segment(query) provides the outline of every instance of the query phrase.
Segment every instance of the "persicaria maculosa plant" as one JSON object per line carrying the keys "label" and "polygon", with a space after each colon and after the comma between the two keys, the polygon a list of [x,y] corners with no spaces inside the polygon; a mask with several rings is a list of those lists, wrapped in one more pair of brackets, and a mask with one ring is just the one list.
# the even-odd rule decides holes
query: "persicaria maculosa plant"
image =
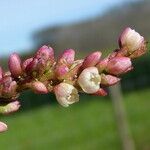
{"label": "persicaria maculosa plant", "polygon": [[[43,46],[38,50],[34,56],[22,61],[18,54],[14,53],[10,55],[8,63],[9,67],[9,71],[5,72],[0,66],[0,114],[8,114],[16,111],[19,109],[20,105],[18,98],[21,92],[29,89],[38,94],[54,93],[58,102],[64,107],[68,107],[69,105],[79,101],[79,93],[82,92],[89,94],[103,96],[107,95],[107,91],[104,90],[104,87],[110,86],[115,84],[120,81],[119,75],[124,74],[133,69],[131,60],[138,57],[142,56],[146,51],[146,42],[142,36],[134,30],[130,28],[126,28],[122,33],[119,38],[118,42],[119,48],[110,53],[105,59],[101,59],[102,52],[98,51],[92,53],[85,58],[80,60],[75,60],[75,51],[72,49],[67,49],[60,55],[58,59],[54,59],[54,51],[51,47]],[[7,130],[7,125],[0,121],[0,132]]]}

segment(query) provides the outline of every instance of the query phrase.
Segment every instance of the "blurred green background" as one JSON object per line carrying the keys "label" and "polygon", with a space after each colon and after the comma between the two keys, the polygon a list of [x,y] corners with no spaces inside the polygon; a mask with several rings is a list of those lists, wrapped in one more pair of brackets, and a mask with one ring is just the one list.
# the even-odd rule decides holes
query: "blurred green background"
{"label": "blurred green background", "polygon": [[[68,108],[63,108],[56,103],[55,97],[53,94],[43,95],[36,95],[29,91],[28,91],[21,94],[21,101],[22,107],[17,113],[7,116],[0,116],[0,120],[6,122],[9,126],[8,132],[0,134],[0,150],[47,150],[51,149],[56,150],[121,150],[122,148],[113,107],[112,102],[109,96],[105,97],[90,96],[81,94],[79,103],[72,105]],[[77,58],[79,58],[86,55],[92,51],[101,50],[106,55],[115,48],[117,48],[117,39],[121,31],[128,26],[135,29],[145,37],[147,41],[150,39],[150,0],[138,1],[123,1],[119,4],[109,8],[100,15],[98,13],[94,16],[74,22],[47,26],[39,29],[32,33],[32,39],[33,45],[31,48],[20,51],[23,59],[34,53],[38,47],[44,44],[48,44],[55,48],[56,56],[66,48],[74,48],[77,52]],[[127,114],[129,126],[137,150],[150,150],[150,58],[149,53],[134,61],[134,70],[129,73],[122,76],[122,80],[121,82],[123,93],[124,104]],[[7,70],[7,61],[8,55],[1,56],[1,65]],[[107,5],[112,1],[107,0]],[[98,3],[100,7],[102,2]],[[80,5],[80,1],[76,4]],[[64,8],[65,6],[65,0],[64,1]]]}

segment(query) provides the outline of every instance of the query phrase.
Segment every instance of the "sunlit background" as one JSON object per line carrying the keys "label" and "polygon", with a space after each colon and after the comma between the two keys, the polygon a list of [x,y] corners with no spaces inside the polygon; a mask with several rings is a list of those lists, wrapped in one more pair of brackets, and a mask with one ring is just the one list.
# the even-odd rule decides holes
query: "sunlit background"
{"label": "sunlit background", "polygon": [[[41,46],[45,44],[51,45],[54,49],[57,55],[67,48],[72,48],[76,50],[78,57],[84,56],[95,50],[101,50],[105,55],[118,46],[117,40],[120,33],[124,28],[129,26],[141,33],[149,42],[150,36],[150,0],[106,0],[104,1],[96,0],[23,0],[0,0],[0,63],[7,70],[7,57],[13,52],[17,52],[24,58],[32,54]],[[22,107],[20,111],[10,116],[0,116],[0,120],[6,122],[9,126],[9,131],[0,135],[0,150],[47,150],[51,149],[56,150],[122,150],[121,140],[115,117],[114,108],[111,100],[108,96],[104,98],[100,97],[81,95],[79,103],[73,105],[68,108],[63,108],[57,104],[54,95],[50,94],[46,95],[36,95],[29,92],[25,92],[20,96]],[[150,150],[150,77],[150,60],[149,53],[146,55],[134,61],[135,70],[124,76],[121,82],[125,109],[126,110],[129,127],[133,141],[137,150]]]}

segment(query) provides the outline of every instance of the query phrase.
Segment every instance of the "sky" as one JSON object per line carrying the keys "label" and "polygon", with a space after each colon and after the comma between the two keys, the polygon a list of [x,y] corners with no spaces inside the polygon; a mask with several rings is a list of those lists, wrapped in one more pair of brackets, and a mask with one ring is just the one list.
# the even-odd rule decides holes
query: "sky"
{"label": "sky", "polygon": [[[73,0],[0,0],[0,57],[4,55],[8,55],[14,51],[20,53],[24,50],[27,49],[31,49],[34,45],[32,38],[33,33],[45,27],[48,27],[61,24],[65,24],[69,23],[76,22],[88,19],[97,15],[101,15],[106,11],[112,7],[115,6],[122,4],[124,2],[129,1],[127,0]],[[134,1],[136,0],[131,0]]]}

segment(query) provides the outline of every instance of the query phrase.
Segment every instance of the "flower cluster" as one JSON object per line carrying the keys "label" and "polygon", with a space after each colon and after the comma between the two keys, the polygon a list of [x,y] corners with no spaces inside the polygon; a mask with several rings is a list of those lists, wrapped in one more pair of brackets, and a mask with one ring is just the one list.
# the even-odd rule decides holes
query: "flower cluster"
{"label": "flower cluster", "polygon": [[[51,47],[47,46],[43,46],[38,50],[34,56],[23,61],[21,59],[17,53],[13,53],[9,58],[8,64],[9,68],[9,72],[4,72],[0,66],[0,114],[8,114],[15,111],[19,110],[20,104],[18,98],[20,93],[24,90],[29,89],[38,94],[54,93],[58,102],[64,107],[68,107],[69,105],[79,101],[79,92],[83,92],[89,94],[103,96],[107,95],[107,91],[105,91],[105,87],[113,85],[120,81],[119,75],[123,74],[133,69],[131,59],[136,58],[142,55],[146,52],[146,43],[143,37],[138,33],[130,28],[126,28],[120,36],[118,44],[120,48],[115,50],[105,58],[101,58],[102,53],[99,51],[94,52],[88,55],[85,59],[75,60],[75,51],[72,49],[67,49],[60,55],[58,59],[55,59],[54,55],[54,51]],[[4,123],[0,122],[0,132],[4,131],[8,128]]]}

